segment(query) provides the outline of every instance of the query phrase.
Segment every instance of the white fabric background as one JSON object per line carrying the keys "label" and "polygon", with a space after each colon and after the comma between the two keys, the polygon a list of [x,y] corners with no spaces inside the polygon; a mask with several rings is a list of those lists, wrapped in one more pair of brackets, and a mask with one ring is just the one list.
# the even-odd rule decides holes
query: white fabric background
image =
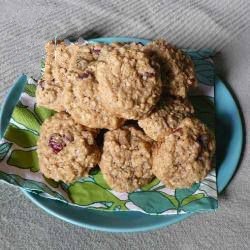
{"label": "white fabric background", "polygon": [[[60,1],[50,0],[45,1],[17,0],[0,0],[0,101],[15,78],[23,72],[38,77],[41,57],[45,41],[51,39],[57,34],[61,39],[70,36],[98,37],[103,36],[130,36],[146,38],[154,38],[163,37],[180,46],[197,48],[210,47],[220,52],[216,57],[218,69],[223,79],[229,82],[240,102],[245,119],[246,132],[249,128],[250,111],[250,87],[249,83],[250,75],[250,1],[237,0],[233,1],[225,0],[188,1],[140,0],[85,1],[69,0]],[[228,188],[220,196],[220,208],[217,212],[197,215],[170,227],[148,233],[134,234],[110,234],[91,231],[71,225],[48,215],[25,198],[20,191],[0,182],[0,249],[173,249],[250,249],[250,221],[249,217],[250,207],[250,174],[249,169],[250,157],[247,153],[250,148],[247,140],[243,159],[238,172]]]}

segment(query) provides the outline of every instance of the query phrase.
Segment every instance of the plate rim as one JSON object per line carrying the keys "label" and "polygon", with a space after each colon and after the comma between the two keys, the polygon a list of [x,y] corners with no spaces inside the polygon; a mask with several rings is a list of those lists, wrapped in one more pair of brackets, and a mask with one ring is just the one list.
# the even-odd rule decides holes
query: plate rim
{"label": "plate rim", "polygon": [[[79,226],[95,230],[110,232],[137,232],[153,230],[176,223],[188,217],[193,214],[187,214],[175,216],[175,218],[170,221],[163,221],[163,222],[148,226],[144,226],[136,228],[126,229],[114,227],[108,227],[98,226],[86,223],[76,221],[65,216],[63,216],[50,209],[44,205],[39,201],[39,196],[27,191],[21,189],[22,191],[28,199],[51,215],[70,223]],[[238,145],[237,154],[234,155],[233,164],[234,166],[230,168],[230,173],[227,173],[227,177],[225,181],[220,185],[218,181],[218,192],[221,193],[224,189],[230,182],[236,172],[241,159],[243,153],[244,141],[244,128],[243,130],[244,119],[237,99],[234,95],[232,91],[223,81],[218,78],[215,79],[218,85],[222,86],[227,93],[235,107],[235,110],[239,127],[238,130]],[[96,42],[118,41],[123,42],[132,42],[130,41],[146,43],[150,41],[146,39],[133,38],[127,37],[103,37],[101,38],[90,39],[91,41]],[[2,122],[4,115],[4,111],[12,92],[16,89],[16,85],[21,82],[20,81],[24,79],[23,74],[15,83],[4,100],[0,114],[0,122]],[[219,180],[220,171],[221,167],[218,171],[218,180]]]}
{"label": "plate rim", "polygon": [[[49,208],[42,204],[35,198],[37,195],[28,191],[21,189],[22,193],[36,205],[50,215],[67,222],[80,227],[97,231],[107,232],[114,233],[132,233],[145,232],[149,231],[156,230],[163,227],[178,223],[178,222],[187,218],[194,214],[192,213],[183,214],[176,216],[178,215],[157,215],[163,217],[167,216],[171,216],[172,217],[170,225],[168,222],[163,221],[159,223],[153,225],[134,228],[126,229],[119,227],[114,228],[116,227],[97,226],[89,223],[80,223],[74,219],[70,219],[64,216],[60,215],[53,210]],[[133,213],[141,213],[136,211]],[[129,213],[134,212],[132,211],[128,212]],[[81,208],[84,209],[89,209],[87,208]],[[150,216],[155,216],[153,215],[147,215]],[[106,213],[110,213],[108,212],[106,211]],[[125,212],[125,211],[123,213],[127,213]]]}

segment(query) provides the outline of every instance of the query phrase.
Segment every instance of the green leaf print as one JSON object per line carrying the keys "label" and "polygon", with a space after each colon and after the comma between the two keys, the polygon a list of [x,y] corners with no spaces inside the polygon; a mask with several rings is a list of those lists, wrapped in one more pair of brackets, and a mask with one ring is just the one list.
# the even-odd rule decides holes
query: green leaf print
{"label": "green leaf print", "polygon": [[92,175],[90,176],[95,175],[100,171],[100,168],[96,166],[97,167],[92,168],[89,173],[89,175]]}
{"label": "green leaf print", "polygon": [[17,127],[10,125],[9,125],[5,133],[4,137],[5,139],[14,143],[22,147],[31,147],[36,146],[37,142],[38,136],[31,132],[27,130],[17,128]]}
{"label": "green leaf print", "polygon": [[209,58],[214,55],[214,51],[210,49],[195,50],[193,49],[184,49],[185,53],[187,53],[191,58],[191,59],[195,60],[193,59],[205,59]]}
{"label": "green leaf print", "polygon": [[43,175],[44,180],[51,186],[55,188],[58,188],[59,187],[59,183],[55,181],[52,179],[48,178],[44,176]]}
{"label": "green leaf print", "polygon": [[195,116],[197,117],[202,121],[211,129],[214,131],[215,127],[215,108],[214,104],[213,99],[212,97],[204,96],[190,96],[190,100],[195,110]]}
{"label": "green leaf print", "polygon": [[182,200],[181,205],[182,206],[184,206],[191,202],[198,200],[204,197],[205,195],[202,193],[198,194],[197,194],[189,196],[186,198]]}
{"label": "green leaf print", "polygon": [[[73,202],[79,205],[83,205],[85,206],[90,205],[97,202],[101,203],[105,205],[107,210],[128,210],[125,206],[125,201],[120,200],[110,192],[101,187],[95,183],[91,182],[77,182],[71,185],[70,185],[68,189],[70,198]],[[101,208],[104,209],[106,208]]]}
{"label": "green leaf print", "polygon": [[28,109],[25,108],[15,107],[14,112],[13,110],[12,118],[17,122],[21,124],[27,128],[27,129],[31,130],[36,133],[39,133],[40,129],[40,125],[38,121],[35,117],[33,113]]}
{"label": "green leaf print", "polygon": [[34,97],[35,97],[36,87],[36,85],[32,84],[26,84],[24,88],[24,92],[28,94],[29,96]]}
{"label": "green leaf print", "polygon": [[196,75],[199,83],[207,85],[214,85],[215,77],[214,67],[213,63],[209,60],[199,59],[194,59],[193,61],[194,63]]}
{"label": "green leaf print", "polygon": [[8,152],[12,144],[13,143],[5,142],[1,144],[0,145],[0,161],[2,161]]}
{"label": "green leaf print", "polygon": [[178,208],[179,204],[179,203],[175,196],[167,194],[163,192],[159,191],[161,194],[171,201],[173,205],[177,208]]}
{"label": "green leaf print", "polygon": [[190,211],[202,210],[211,209],[216,209],[218,207],[218,203],[217,200],[211,197],[204,197],[198,200],[195,200],[191,202],[187,203],[187,204],[182,206],[181,209],[185,211],[185,212]]}
{"label": "green leaf print", "polygon": [[64,197],[58,193],[52,190],[45,184],[37,181],[29,180],[23,178],[17,175],[11,174],[7,174],[3,172],[0,171],[0,179],[1,179],[9,183],[23,188],[31,191],[38,194],[45,193],[46,193],[56,198],[61,200],[66,201]]}
{"label": "green leaf print", "polygon": [[36,150],[27,151],[17,150],[13,150],[7,162],[10,165],[15,166],[19,168],[25,169],[29,169],[33,172],[35,172],[39,170],[38,159],[37,155]]}
{"label": "green leaf print", "polygon": [[96,183],[102,187],[106,189],[111,189],[106,182],[103,177],[103,175],[100,170],[99,172],[98,170],[97,174],[96,174],[92,176]]}
{"label": "green leaf print", "polygon": [[199,83],[207,85],[213,85],[215,80],[215,70],[213,62],[212,63],[211,58],[214,54],[214,51],[210,50],[212,49],[195,50],[189,49],[185,49],[187,50],[184,50],[191,58],[194,64],[195,68],[196,75],[199,82]]}
{"label": "green leaf print", "polygon": [[44,107],[40,107],[39,105],[39,107],[35,105],[34,112],[36,116],[40,122],[41,123],[43,123],[45,119],[46,119],[54,115],[56,112],[52,110],[48,109]]}
{"label": "green leaf print", "polygon": [[58,183],[62,189],[66,192],[68,192],[68,189],[69,185],[61,181],[59,182]]}
{"label": "green leaf print", "polygon": [[161,182],[156,178],[148,184],[141,188],[141,190],[146,191],[150,190],[151,189],[155,186],[159,184]]}
{"label": "green leaf print", "polygon": [[196,183],[191,186],[193,187],[181,189],[176,189],[175,192],[175,196],[177,200],[178,200],[181,204],[182,200],[196,192],[199,189],[200,183]]}
{"label": "green leaf print", "polygon": [[144,192],[134,192],[129,194],[129,200],[133,202],[136,205],[145,211],[145,212],[150,213],[160,214],[168,210],[172,209],[176,209],[175,205],[165,196],[158,192],[150,191],[146,191]]}
{"label": "green leaf print", "polygon": [[20,101],[18,101],[16,105],[16,107],[25,108],[27,108],[27,106],[23,105],[24,104]]}
{"label": "green leaf print", "polygon": [[197,113],[202,112],[213,113],[215,112],[214,99],[213,97],[205,96],[190,96],[190,100],[194,106],[195,110]]}

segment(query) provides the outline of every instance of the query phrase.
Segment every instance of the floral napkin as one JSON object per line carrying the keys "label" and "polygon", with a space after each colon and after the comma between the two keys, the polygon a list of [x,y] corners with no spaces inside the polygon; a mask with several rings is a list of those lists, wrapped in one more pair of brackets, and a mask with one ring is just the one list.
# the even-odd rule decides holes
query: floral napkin
{"label": "floral napkin", "polygon": [[[50,199],[56,199],[73,205],[108,211],[139,211],[154,215],[165,215],[187,213],[205,210],[214,210],[218,207],[217,196],[216,177],[215,170],[211,171],[204,181],[194,184],[191,188],[174,190],[166,188],[158,179],[155,179],[149,184],[140,189],[130,193],[120,193],[111,189],[104,180],[99,168],[92,170],[90,176],[69,185],[46,178],[39,172],[39,167],[36,149],[37,140],[39,136],[40,127],[44,120],[54,114],[54,111],[44,108],[36,106],[35,90],[36,92],[36,81],[28,77],[23,91],[14,109],[8,126],[3,137],[0,141],[0,179],[29,191]],[[201,50],[197,51],[189,50],[185,50],[191,57],[194,62],[199,85],[197,89],[191,93],[191,101],[195,107],[196,115],[213,130],[215,125],[214,88],[214,82],[215,76],[213,63],[211,59],[212,53],[210,50]]]}

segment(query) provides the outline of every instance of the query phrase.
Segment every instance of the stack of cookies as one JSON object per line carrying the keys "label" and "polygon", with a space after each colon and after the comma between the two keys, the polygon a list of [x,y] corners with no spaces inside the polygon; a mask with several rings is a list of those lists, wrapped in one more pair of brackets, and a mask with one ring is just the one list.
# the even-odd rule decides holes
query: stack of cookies
{"label": "stack of cookies", "polygon": [[39,159],[40,171],[48,178],[69,183],[88,175],[90,169],[99,164],[104,178],[111,188],[120,192],[131,192],[151,182],[154,177],[159,178],[168,188],[178,188],[189,187],[194,183],[203,180],[211,169],[215,147],[215,141],[214,136],[205,125],[194,116],[194,110],[188,99],[188,91],[197,85],[193,64],[190,58],[181,51],[163,40],[157,40],[145,46],[133,43],[127,44],[72,44],[68,45],[61,41],[49,42],[46,46],[45,72],[38,84],[36,95],[38,105],[57,111],[54,116],[46,120],[42,126],[37,150]]}

